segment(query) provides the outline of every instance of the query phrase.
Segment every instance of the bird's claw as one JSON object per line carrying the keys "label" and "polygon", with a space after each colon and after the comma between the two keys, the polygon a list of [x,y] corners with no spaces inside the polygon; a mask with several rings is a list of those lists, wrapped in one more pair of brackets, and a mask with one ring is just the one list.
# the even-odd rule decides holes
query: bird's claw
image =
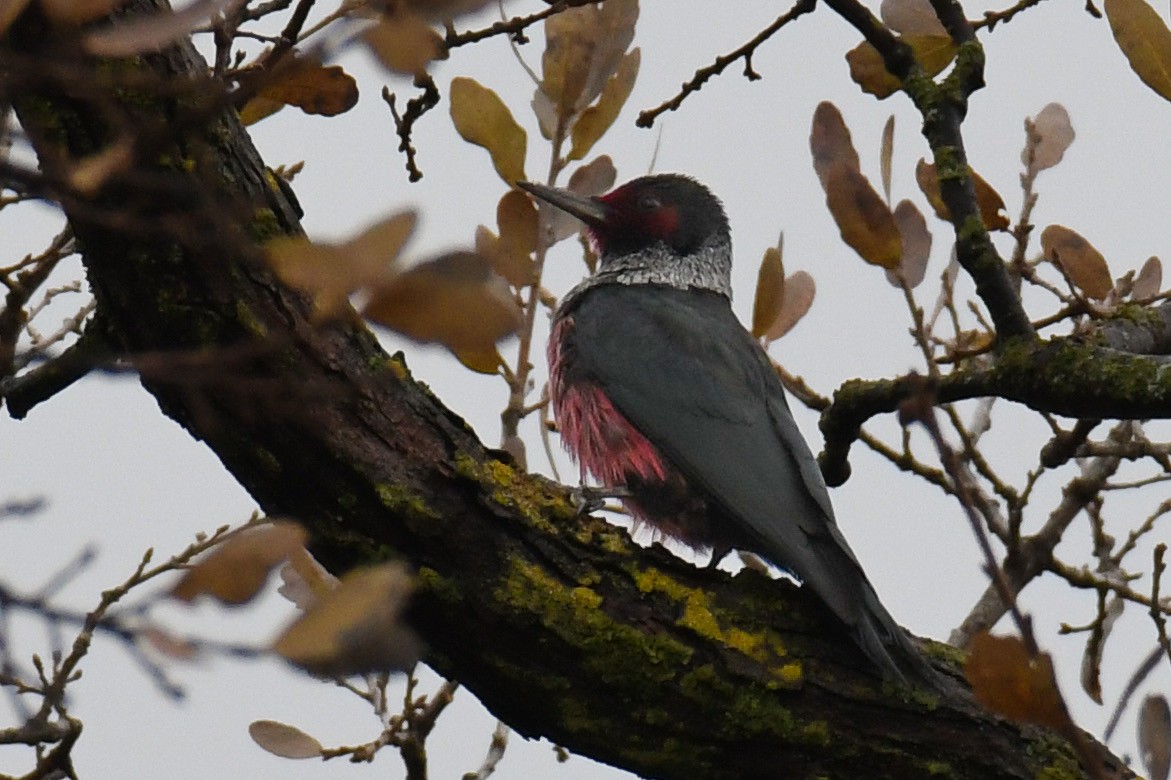
{"label": "bird's claw", "polygon": [[604,508],[607,499],[620,499],[629,497],[629,492],[625,487],[611,488],[597,488],[581,485],[571,490],[571,500],[579,515],[591,514]]}

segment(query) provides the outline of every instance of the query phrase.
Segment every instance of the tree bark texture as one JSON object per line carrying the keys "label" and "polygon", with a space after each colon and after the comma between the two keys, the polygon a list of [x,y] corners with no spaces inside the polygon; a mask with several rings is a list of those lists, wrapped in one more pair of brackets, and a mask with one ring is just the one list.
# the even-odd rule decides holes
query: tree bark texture
{"label": "tree bark texture", "polygon": [[[748,571],[735,576],[695,568],[659,548],[639,549],[624,532],[592,517],[578,518],[564,488],[519,471],[411,377],[401,357],[388,357],[360,323],[313,326],[304,300],[276,283],[256,248],[265,237],[299,232],[296,209],[268,171],[223,96],[212,91],[205,63],[189,44],[121,61],[95,61],[81,57],[73,32],[49,29],[32,11],[15,26],[3,46],[3,86],[39,156],[47,195],[62,204],[81,245],[102,339],[135,365],[163,411],[208,445],[269,514],[294,517],[311,529],[315,554],[334,570],[399,555],[416,567],[419,586],[410,617],[428,644],[426,662],[470,688],[491,711],[527,737],[544,736],[577,752],[654,778],[1021,778],[1083,776],[1064,739],[998,719],[975,705],[959,683],[951,696],[881,685],[846,638],[799,589]],[[135,139],[136,163],[91,195],[69,188],[67,161],[94,154],[125,137]],[[938,667],[954,665],[954,653],[932,645]],[[126,13],[157,9],[158,3],[141,1]]]}

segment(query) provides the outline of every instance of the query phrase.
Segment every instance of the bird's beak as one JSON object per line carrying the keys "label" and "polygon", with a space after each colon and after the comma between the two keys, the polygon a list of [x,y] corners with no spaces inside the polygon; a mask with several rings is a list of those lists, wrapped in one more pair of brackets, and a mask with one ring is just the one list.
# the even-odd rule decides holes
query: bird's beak
{"label": "bird's beak", "polygon": [[607,220],[607,213],[605,205],[596,198],[579,195],[570,191],[529,182],[517,182],[517,186],[528,192],[535,197],[572,215],[591,227],[601,227],[605,225]]}

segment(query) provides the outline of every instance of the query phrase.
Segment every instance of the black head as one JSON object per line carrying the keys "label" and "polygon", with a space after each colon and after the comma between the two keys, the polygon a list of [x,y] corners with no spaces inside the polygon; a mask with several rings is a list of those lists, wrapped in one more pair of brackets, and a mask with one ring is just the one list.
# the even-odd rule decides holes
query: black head
{"label": "black head", "polygon": [[540,199],[562,209],[585,222],[601,256],[629,254],[662,242],[679,256],[693,254],[714,238],[728,236],[729,226],[722,204],[706,187],[690,177],[677,174],[658,174],[635,179],[602,196],[588,198],[571,192],[528,183],[518,185]]}

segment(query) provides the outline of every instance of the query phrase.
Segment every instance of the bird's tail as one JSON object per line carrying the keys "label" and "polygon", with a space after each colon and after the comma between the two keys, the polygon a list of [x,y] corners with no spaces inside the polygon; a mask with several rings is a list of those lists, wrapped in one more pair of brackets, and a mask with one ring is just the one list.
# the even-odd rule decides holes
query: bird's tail
{"label": "bird's tail", "polygon": [[873,588],[860,571],[862,579],[860,585],[861,609],[857,619],[850,627],[855,642],[868,658],[887,678],[904,682],[925,684],[938,690],[943,687],[943,678],[923,657],[903,628],[898,625],[882,604]]}

